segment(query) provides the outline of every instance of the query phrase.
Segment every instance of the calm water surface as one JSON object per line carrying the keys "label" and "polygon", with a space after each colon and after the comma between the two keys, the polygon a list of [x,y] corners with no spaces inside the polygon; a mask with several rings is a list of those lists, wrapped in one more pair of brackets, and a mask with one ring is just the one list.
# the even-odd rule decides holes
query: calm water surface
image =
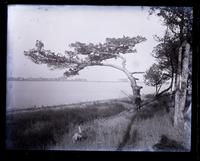
{"label": "calm water surface", "polygon": [[[67,82],[57,81],[59,82],[53,81],[8,81],[7,88],[7,109],[25,108],[29,108],[35,106],[57,105],[75,103],[88,101],[101,100],[115,98],[121,98],[126,96],[122,91],[128,94],[131,94],[131,90],[129,82]],[[141,90],[141,94],[145,94],[154,92],[155,88],[147,86],[141,83],[137,84],[145,87]]]}

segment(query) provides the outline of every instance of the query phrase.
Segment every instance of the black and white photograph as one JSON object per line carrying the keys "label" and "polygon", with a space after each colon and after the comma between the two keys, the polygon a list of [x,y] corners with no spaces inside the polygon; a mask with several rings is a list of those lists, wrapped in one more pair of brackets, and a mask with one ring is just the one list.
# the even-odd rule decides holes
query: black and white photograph
{"label": "black and white photograph", "polygon": [[192,90],[192,54],[193,8],[180,6],[113,6],[77,5],[18,5],[10,4],[7,11],[7,50],[6,125],[6,148],[10,150],[40,150],[63,151],[109,151],[154,152],[191,152]]}

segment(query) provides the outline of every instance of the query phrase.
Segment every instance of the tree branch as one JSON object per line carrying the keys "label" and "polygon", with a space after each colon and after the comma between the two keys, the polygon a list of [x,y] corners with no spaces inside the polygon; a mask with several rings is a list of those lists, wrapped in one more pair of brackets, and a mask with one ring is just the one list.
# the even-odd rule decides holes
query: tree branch
{"label": "tree branch", "polygon": [[126,60],[123,56],[119,55],[116,57],[119,57],[122,61],[122,66],[125,70],[126,66]]}
{"label": "tree branch", "polygon": [[146,72],[131,72],[131,75],[136,74],[142,74]]}
{"label": "tree branch", "polygon": [[[49,50],[47,50],[43,49],[44,45],[41,41],[37,40],[36,43],[36,48],[24,52],[24,55],[31,59],[34,63],[39,64],[45,64],[52,69],[63,68],[67,69],[65,70],[67,71],[63,74],[67,76],[77,75],[79,71],[83,69],[88,66],[105,66],[112,67],[119,70],[124,72],[128,77],[130,81],[135,82],[135,79],[126,68],[126,59],[122,56],[119,54],[123,54],[136,52],[136,50],[133,50],[136,44],[140,43],[141,42],[146,41],[146,38],[139,36],[135,37],[131,37],[133,38],[127,37],[117,38],[107,38],[105,43],[94,44],[90,43],[89,44],[78,42],[77,42],[70,44],[70,48],[71,47],[75,49],[72,51],[65,51],[65,55],[57,54]],[[122,61],[122,67],[113,65],[111,64],[102,63],[102,61],[112,58],[120,58]]]}
{"label": "tree branch", "polygon": [[99,63],[101,64],[92,64],[89,66],[105,66],[114,68],[119,70],[122,71],[127,74],[129,72],[127,70],[118,66],[111,64],[103,63]]}

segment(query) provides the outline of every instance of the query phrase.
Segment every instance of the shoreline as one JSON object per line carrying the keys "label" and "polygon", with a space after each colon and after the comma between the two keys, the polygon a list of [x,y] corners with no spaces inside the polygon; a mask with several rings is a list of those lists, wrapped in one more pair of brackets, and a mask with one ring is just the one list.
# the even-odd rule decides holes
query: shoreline
{"label": "shoreline", "polygon": [[[173,111],[167,113],[166,109],[170,104],[170,98],[167,94],[167,97],[162,97],[155,102],[153,102],[138,112],[132,107],[130,100],[128,102],[128,98],[116,99],[111,99],[64,105],[50,106],[46,108],[19,110],[8,114],[7,117],[8,136],[6,141],[8,149],[30,149],[62,150],[86,150],[84,149],[93,150],[98,150],[109,149],[113,151],[140,151],[141,148],[149,151],[160,150],[158,149],[152,149],[156,145],[160,144],[161,137],[164,136],[168,138],[169,142],[172,140],[175,146],[172,150],[179,151],[186,151],[181,140],[181,136],[177,130],[173,127],[173,123],[171,121]],[[83,139],[78,141],[75,144],[72,138],[77,132],[81,128]],[[154,96],[152,95],[145,95],[144,101]],[[162,145],[164,149],[166,145]]]}
{"label": "shoreline", "polygon": [[77,108],[85,108],[89,106],[97,105],[101,106],[100,105],[119,102],[129,101],[131,100],[127,97],[125,97],[121,98],[106,99],[102,100],[88,101],[87,101],[75,103],[66,104],[54,105],[38,106],[27,108],[10,109],[6,109],[6,114],[11,114],[21,112],[32,112],[36,111],[51,110],[56,110],[68,108],[68,109]]}
{"label": "shoreline", "polygon": [[[89,106],[94,106],[99,105],[99,106],[104,104],[121,103],[130,103],[130,99],[127,95],[127,97],[118,98],[104,99],[102,100],[86,101],[74,103],[64,104],[53,105],[35,106],[30,107],[26,108],[27,107],[21,108],[17,108],[17,107],[9,109],[6,109],[6,114],[10,114],[24,112],[32,112],[36,111],[51,110],[56,110],[68,108],[68,109],[81,108],[85,108]],[[148,96],[153,94],[142,94],[141,97],[142,100],[146,100]]]}

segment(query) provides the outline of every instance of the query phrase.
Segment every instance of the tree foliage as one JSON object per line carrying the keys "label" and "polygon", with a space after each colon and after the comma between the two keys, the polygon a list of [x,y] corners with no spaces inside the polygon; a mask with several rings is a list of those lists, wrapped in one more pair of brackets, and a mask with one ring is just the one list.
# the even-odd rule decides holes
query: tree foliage
{"label": "tree foliage", "polygon": [[119,58],[123,59],[121,55],[129,53],[135,53],[137,49],[134,49],[135,45],[140,43],[146,40],[146,38],[141,36],[133,37],[132,38],[123,36],[125,37],[119,38],[107,38],[105,43],[93,44],[94,43],[85,44],[87,43],[76,42],[69,45],[70,46],[72,50],[67,51],[63,54],[53,52],[49,50],[44,49],[44,45],[43,42],[37,40],[36,43],[36,48],[24,52],[25,56],[26,56],[31,59],[34,63],[39,64],[45,64],[52,69],[56,69],[60,68],[62,69],[66,69],[66,72],[63,74],[68,77],[68,76],[77,75],[79,72],[81,70],[88,66],[99,65],[104,65],[102,61],[113,58]]}
{"label": "tree foliage", "polygon": [[186,40],[190,43],[192,43],[192,34],[193,16],[193,12],[191,7],[150,7],[152,8],[148,11],[150,15],[154,13],[158,16],[162,18],[163,24],[164,25],[168,28],[174,38],[179,39],[181,44],[184,40]]}
{"label": "tree foliage", "polygon": [[167,72],[169,77],[170,79],[171,77],[171,83],[168,89],[172,88],[173,83],[177,80],[178,67],[178,63],[179,49],[183,42],[186,41],[191,44],[192,42],[192,27],[193,17],[192,8],[190,7],[152,7],[149,11],[150,15],[154,13],[158,16],[162,18],[163,23],[166,27],[166,31],[164,37],[161,38],[157,36],[155,36],[156,40],[160,43],[154,48],[152,54],[156,59],[161,69]]}
{"label": "tree foliage", "polygon": [[165,72],[164,74],[163,72],[158,65],[154,63],[145,73],[144,76],[145,84],[150,86],[154,86],[156,89],[156,95],[158,95],[158,93],[163,84],[168,80],[168,77]]}
{"label": "tree foliage", "polygon": [[171,38],[166,32],[165,37],[158,40],[159,44],[155,47],[154,48],[152,54],[154,58],[156,58],[157,61],[161,69],[167,72],[169,77],[171,78],[176,71],[177,67],[178,54],[178,50],[179,42],[176,41]]}

